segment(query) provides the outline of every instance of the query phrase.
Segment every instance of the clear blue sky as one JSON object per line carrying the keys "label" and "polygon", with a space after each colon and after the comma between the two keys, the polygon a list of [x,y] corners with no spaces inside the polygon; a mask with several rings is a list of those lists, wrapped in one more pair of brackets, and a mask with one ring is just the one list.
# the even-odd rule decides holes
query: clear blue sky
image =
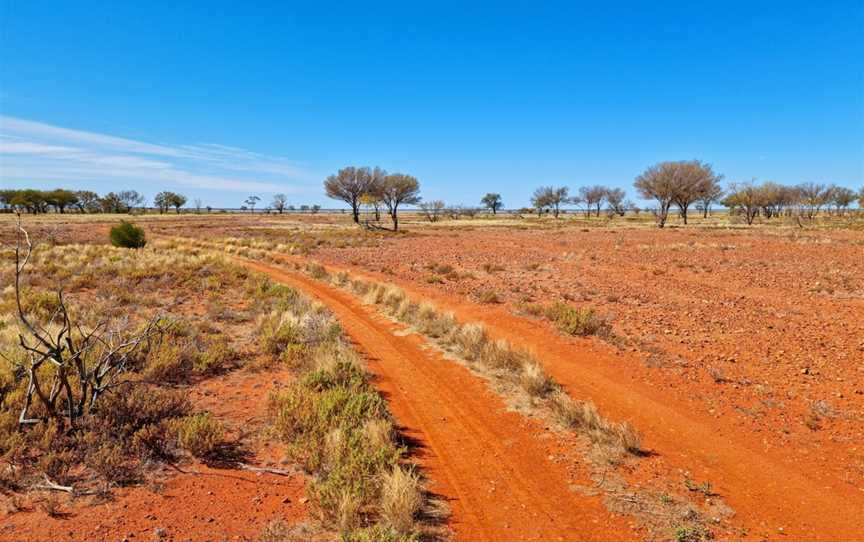
{"label": "clear blue sky", "polygon": [[361,3],[172,1],[156,2],[0,0],[0,184],[5,187],[74,187],[100,191],[135,188],[151,198],[160,189],[175,189],[215,206],[236,206],[250,194],[290,193],[291,202],[336,205],[321,194],[322,178],[344,165],[377,165],[419,177],[425,198],[474,205],[487,190],[501,192],[508,207],[523,206],[537,185],[605,183],[632,189],[632,179],[649,164],[662,160],[700,158],[731,180],[822,181],[858,187],[864,184],[864,1],[828,2],[591,2],[462,3],[438,2]]}

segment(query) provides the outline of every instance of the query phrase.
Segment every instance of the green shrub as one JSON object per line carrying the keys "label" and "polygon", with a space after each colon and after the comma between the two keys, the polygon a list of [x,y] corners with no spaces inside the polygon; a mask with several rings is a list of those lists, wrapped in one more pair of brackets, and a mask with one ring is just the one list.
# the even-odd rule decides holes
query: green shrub
{"label": "green shrub", "polygon": [[584,336],[593,335],[601,335],[609,332],[609,324],[597,315],[593,309],[586,307],[577,308],[562,302],[557,302],[546,309],[546,315],[561,331],[570,335]]}
{"label": "green shrub", "polygon": [[106,442],[85,456],[85,464],[107,482],[116,483],[123,485],[135,481],[137,472],[133,464],[127,459],[121,446],[114,443]]}
{"label": "green shrub", "polygon": [[193,352],[190,339],[170,343],[165,342],[159,347],[149,352],[143,374],[148,381],[156,383],[167,382],[184,382],[188,377],[193,365],[193,360],[197,354]]}
{"label": "green shrub", "polygon": [[179,446],[200,458],[212,457],[224,443],[224,427],[212,414],[207,412],[196,414],[174,422],[173,427],[176,433]]}
{"label": "green shrub", "polygon": [[133,249],[143,248],[146,244],[145,233],[143,229],[125,221],[121,221],[119,225],[112,227],[110,231],[110,239],[113,246],[123,248],[135,248]]}
{"label": "green shrub", "polygon": [[228,364],[237,359],[237,352],[233,349],[225,338],[220,338],[205,347],[203,351],[198,353],[193,362],[193,370],[199,374],[215,374],[225,369]]}
{"label": "green shrub", "polygon": [[133,385],[101,396],[97,405],[97,419],[93,421],[94,425],[122,440],[128,440],[145,427],[158,425],[168,420],[185,416],[191,410],[191,405],[181,392],[164,390],[146,385]]}

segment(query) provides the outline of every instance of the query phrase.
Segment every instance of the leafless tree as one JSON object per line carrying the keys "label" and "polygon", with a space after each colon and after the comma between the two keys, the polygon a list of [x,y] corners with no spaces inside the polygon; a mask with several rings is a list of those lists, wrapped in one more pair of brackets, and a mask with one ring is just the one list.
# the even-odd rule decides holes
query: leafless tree
{"label": "leafless tree", "polygon": [[535,190],[532,196],[531,201],[532,207],[538,213],[538,217],[542,216],[543,211],[550,207],[551,203],[550,202],[552,187],[540,187]]}
{"label": "leafless tree", "polygon": [[[17,223],[14,284],[16,308],[20,324],[19,343],[27,359],[18,365],[28,380],[18,424],[25,425],[51,421],[61,430],[74,429],[78,419],[90,412],[100,395],[121,384],[121,377],[139,347],[161,332],[157,318],[152,319],[137,333],[127,334],[118,329],[110,329],[104,321],[89,329],[72,323],[62,291],[57,291],[57,307],[47,320],[48,325],[44,326],[27,314],[22,301],[21,280],[32,254],[33,248],[28,234],[21,224],[19,215]],[[38,416],[31,415],[31,408],[37,400],[41,408]]]}
{"label": "leafless tree", "polygon": [[559,218],[560,206],[565,205],[570,201],[568,197],[569,192],[569,188],[565,187],[557,187],[546,186],[536,189],[532,197],[532,204],[538,211],[538,217],[543,210],[548,208],[552,211],[555,218]]}
{"label": "leafless tree", "polygon": [[359,210],[362,196],[370,191],[387,173],[379,168],[370,169],[369,167],[347,167],[340,170],[335,174],[329,177],[324,181],[325,192],[328,197],[346,202],[351,206],[353,221],[359,225]]}
{"label": "leafless tree", "polygon": [[452,207],[451,206],[450,213],[453,218],[467,217],[471,219],[475,218],[480,211],[477,207],[460,204]]}
{"label": "leafless tree", "polygon": [[200,214],[203,204],[202,200],[199,198],[195,198],[194,201],[195,208],[196,210],[196,214]]}
{"label": "leafless tree", "polygon": [[396,173],[385,176],[381,182],[381,199],[387,207],[389,213],[394,226],[394,231],[398,231],[398,207],[403,204],[410,205],[416,204],[420,202],[419,192],[420,188],[418,180],[414,177],[409,175],[399,173]]}
{"label": "leafless tree", "polygon": [[285,208],[287,204],[287,196],[282,193],[278,193],[273,196],[271,204],[272,208],[278,211],[279,214],[283,214]]}
{"label": "leafless tree", "polygon": [[447,206],[442,200],[432,200],[434,201],[420,203],[419,206],[423,213],[430,222],[437,222]]}

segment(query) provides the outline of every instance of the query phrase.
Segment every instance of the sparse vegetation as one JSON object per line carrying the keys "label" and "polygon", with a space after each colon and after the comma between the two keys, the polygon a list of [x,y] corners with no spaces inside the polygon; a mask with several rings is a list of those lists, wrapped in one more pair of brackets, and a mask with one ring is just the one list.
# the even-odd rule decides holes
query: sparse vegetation
{"label": "sparse vegetation", "polygon": [[[261,321],[261,334],[267,338],[275,334],[281,337],[269,351],[276,354],[295,345],[306,345],[305,360],[297,364],[298,380],[287,389],[270,398],[275,430],[287,446],[287,455],[316,476],[310,489],[321,512],[348,539],[361,539],[373,530],[381,534],[411,535],[416,529],[416,515],[424,501],[418,479],[401,465],[405,458],[405,449],[399,444],[385,402],[369,383],[357,357],[336,331],[338,326],[329,314],[290,290],[276,290],[284,301],[278,303],[284,312],[278,316],[279,325],[274,325],[275,315]],[[285,322],[291,322],[292,332],[283,334],[279,332]],[[382,291],[377,302],[393,302]]]}
{"label": "sparse vegetation", "polygon": [[511,389],[517,389],[533,400],[538,401],[535,406],[557,417],[564,427],[578,431],[586,436],[601,449],[604,461],[617,462],[624,454],[641,454],[641,438],[629,423],[617,423],[606,421],[591,403],[577,403],[570,399],[529,353],[514,349],[505,341],[491,339],[483,326],[478,324],[459,324],[452,314],[441,313],[429,302],[418,303],[409,299],[403,290],[393,286],[348,279],[341,282],[342,286],[364,297],[365,302],[381,306],[390,315],[414,327],[420,332],[435,340],[438,345],[482,369],[484,375],[491,379],[510,385]]}

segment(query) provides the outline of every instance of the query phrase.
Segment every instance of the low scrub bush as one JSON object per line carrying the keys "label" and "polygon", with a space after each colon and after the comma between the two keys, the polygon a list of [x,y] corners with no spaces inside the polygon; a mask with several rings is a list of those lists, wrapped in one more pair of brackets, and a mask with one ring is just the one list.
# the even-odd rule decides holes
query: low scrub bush
{"label": "low scrub bush", "polygon": [[500,265],[491,263],[484,263],[481,268],[486,272],[491,274],[496,272],[503,271],[504,267]]}
{"label": "low scrub bush", "polygon": [[[274,431],[286,445],[286,455],[314,475],[309,492],[325,518],[340,529],[343,540],[413,540],[413,521],[404,520],[406,505],[412,518],[423,502],[410,500],[408,492],[388,477],[399,476],[394,474],[405,453],[404,447],[399,444],[384,400],[371,385],[355,353],[343,342],[337,325],[335,333],[324,333],[319,343],[310,347],[302,363],[295,366],[299,373],[297,379],[284,391],[271,395],[270,402]],[[358,282],[344,280],[344,284],[373,302],[381,304],[390,312],[399,312],[406,300],[400,289],[383,287],[365,288]],[[322,313],[322,328],[333,323],[329,314]],[[278,335],[279,326],[268,323],[266,327]],[[391,518],[399,526],[390,526]],[[405,494],[399,498],[397,489]],[[391,497],[383,497],[388,490]]]}
{"label": "low scrub bush", "polygon": [[136,249],[143,248],[146,244],[146,237],[143,229],[130,223],[122,220],[120,224],[111,228],[109,236],[112,245],[121,248],[131,248]]}
{"label": "low scrub bush", "polygon": [[495,291],[487,290],[488,291],[483,291],[478,294],[478,299],[481,303],[488,304],[496,304],[501,303],[501,299]]}
{"label": "low scrub bush", "polygon": [[320,280],[324,280],[328,278],[329,274],[323,266],[319,264],[308,264],[307,269],[308,273],[314,278]]}
{"label": "low scrub bush", "polygon": [[225,431],[223,426],[210,412],[204,412],[174,421],[173,428],[176,435],[178,444],[182,449],[186,450],[196,457],[201,458],[210,458],[216,455],[225,442]]}
{"label": "low scrub bush", "polygon": [[137,469],[135,464],[126,456],[122,447],[115,443],[109,442],[105,442],[100,446],[86,455],[84,460],[86,465],[103,479],[107,482],[123,485],[133,482],[137,479]]}
{"label": "low scrub bush", "polygon": [[143,375],[146,380],[154,383],[169,382],[177,383],[187,381],[193,366],[193,362],[198,354],[193,347],[191,339],[176,340],[170,341],[163,341],[160,345],[149,352],[146,359]]}
{"label": "low scrub bush", "polygon": [[332,341],[341,335],[341,329],[337,322],[328,316],[320,305],[299,305],[282,311],[275,310],[259,319],[258,328],[259,341],[264,351],[273,355],[278,355],[295,346],[303,346],[309,348]]}
{"label": "low scrub bush", "polygon": [[219,338],[206,346],[204,350],[198,353],[193,362],[193,371],[199,374],[215,374],[225,369],[229,364],[237,359],[237,352],[231,348],[230,344],[226,338]]}
{"label": "low scrub bush", "polygon": [[562,302],[557,302],[546,309],[546,316],[550,320],[564,333],[577,336],[603,335],[609,332],[610,328],[608,322],[598,316],[593,309],[585,307],[577,308]]}

